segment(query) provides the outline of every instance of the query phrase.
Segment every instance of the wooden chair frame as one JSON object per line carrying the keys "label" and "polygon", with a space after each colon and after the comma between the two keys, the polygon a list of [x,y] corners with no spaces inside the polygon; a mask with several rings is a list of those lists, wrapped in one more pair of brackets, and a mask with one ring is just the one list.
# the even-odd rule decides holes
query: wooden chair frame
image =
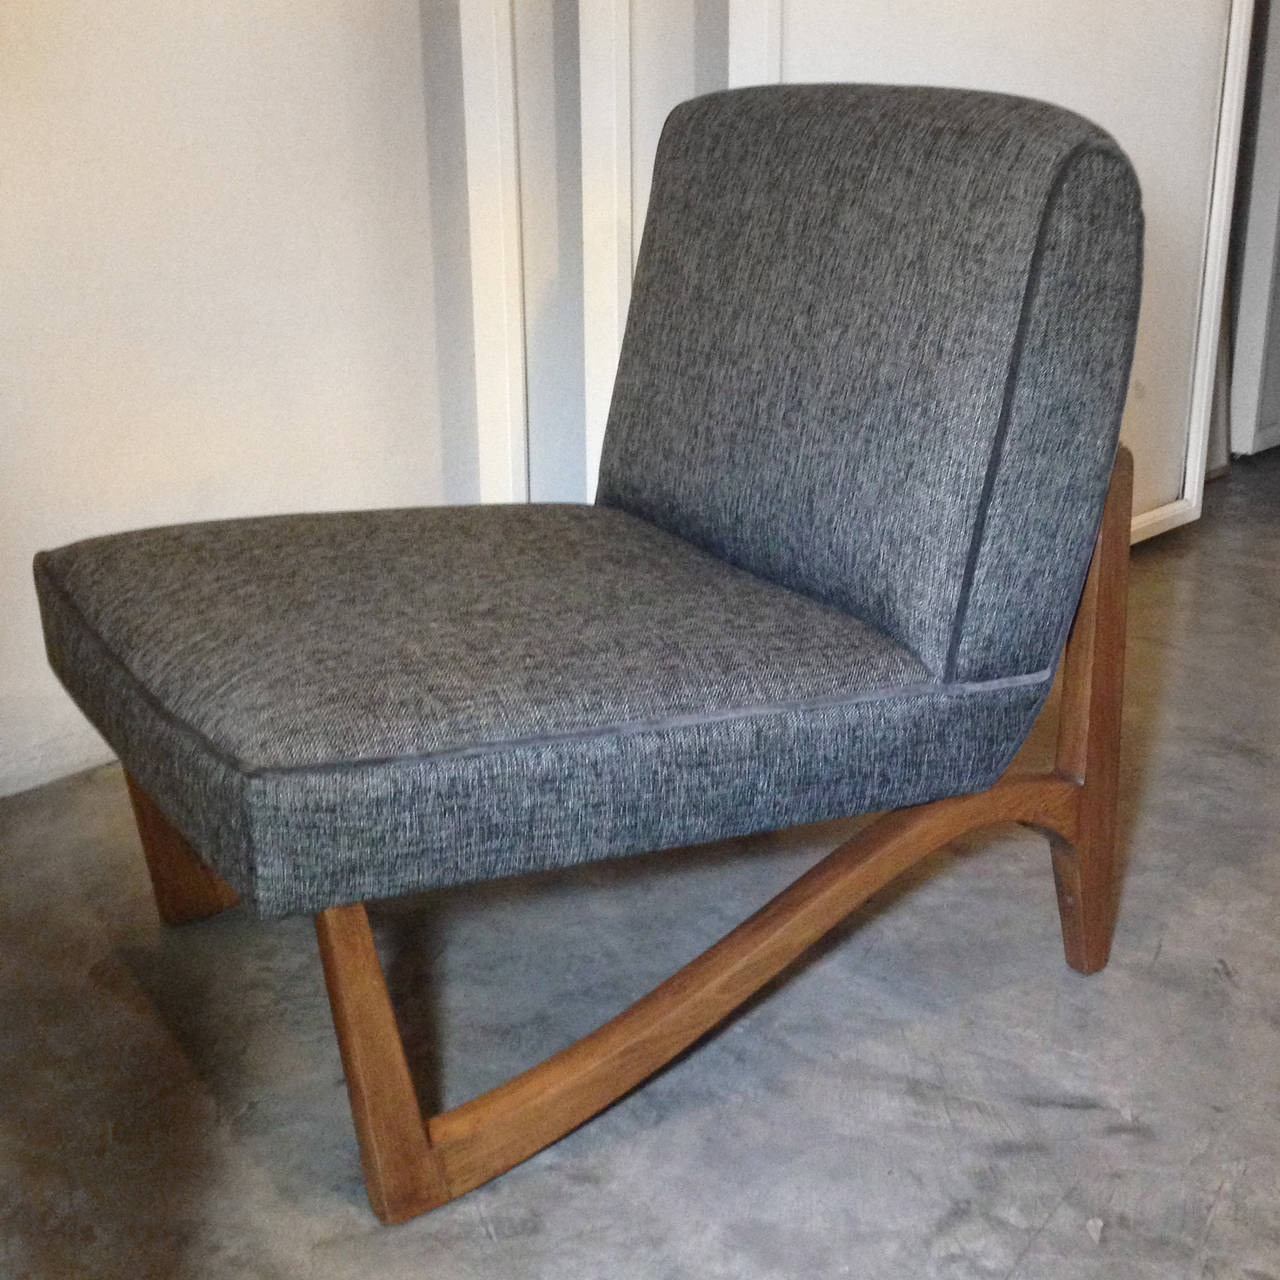
{"label": "wooden chair frame", "polygon": [[[423,1120],[363,904],[332,907],[316,915],[317,934],[370,1202],[383,1223],[403,1221],[465,1193],[539,1151],[636,1086],[713,1027],[894,877],[940,847],[972,830],[997,822],[1021,822],[1048,833],[1067,963],[1084,974],[1107,964],[1116,908],[1115,844],[1132,459],[1122,447],[1112,477],[1093,559],[1065,653],[1055,769],[1041,774],[1008,773],[987,791],[889,812],[845,842],[732,932],[616,1017],[540,1064],[468,1102]],[[201,918],[233,905],[237,896],[195,853],[130,777],[129,786],[160,916],[171,925]]]}

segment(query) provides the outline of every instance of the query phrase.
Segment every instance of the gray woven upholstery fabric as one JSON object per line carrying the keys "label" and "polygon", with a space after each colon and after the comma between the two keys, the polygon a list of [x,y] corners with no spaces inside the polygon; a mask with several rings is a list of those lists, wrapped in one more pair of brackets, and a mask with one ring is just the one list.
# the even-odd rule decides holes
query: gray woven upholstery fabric
{"label": "gray woven upholstery fabric", "polygon": [[37,557],[36,572],[51,663],[79,703],[171,819],[260,913],[273,915],[614,854],[657,848],[915,801],[988,785],[1008,760],[1045,693],[1048,672],[1033,680],[941,687],[906,649],[846,613],[742,572],[641,520],[608,508],[547,505],[390,511],[270,518],[173,527],[90,540]]}
{"label": "gray woven upholstery fabric", "polygon": [[735,91],[678,107],[663,136],[595,505],[448,508],[274,517],[162,528],[90,540],[37,556],[35,570],[50,661],[68,690],[171,820],[258,912],[275,915],[934,799],[990,785],[1022,742],[1044,698],[1087,563],[1115,443],[1136,315],[1141,227],[1136,185],[1121,152],[1094,126],[1046,104],[958,91],[822,86]]}
{"label": "gray woven upholstery fabric", "polygon": [[1052,660],[1078,595],[1114,452],[1136,321],[1142,223],[1137,185],[1128,162],[1108,135],[1074,114],[1023,98],[935,89],[831,85],[774,87],[712,95],[677,107],[662,135],[596,499],[646,518],[758,574],[849,610],[906,644],[938,676],[951,679],[1037,670]]}

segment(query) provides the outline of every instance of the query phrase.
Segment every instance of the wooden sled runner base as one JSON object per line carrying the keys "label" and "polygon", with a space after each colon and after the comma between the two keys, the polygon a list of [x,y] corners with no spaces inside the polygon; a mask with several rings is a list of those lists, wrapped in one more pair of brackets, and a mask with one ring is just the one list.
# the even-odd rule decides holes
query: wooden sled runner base
{"label": "wooden sled runner base", "polygon": [[[317,934],[371,1205],[383,1223],[400,1222],[459,1196],[531,1156],[616,1100],[697,1040],[889,881],[933,851],[966,833],[996,822],[1024,822],[1049,834],[1067,962],[1085,974],[1106,965],[1115,915],[1114,853],[1132,459],[1122,448],[1113,476],[1092,565],[1066,651],[1055,770],[1044,774],[1008,774],[987,791],[888,813],[840,846],[749,919],[621,1014],[549,1059],[473,1100],[423,1121],[363,904],[329,908],[316,917]],[[170,924],[198,918],[231,905],[236,895],[196,856],[131,779],[130,786],[161,916]]]}

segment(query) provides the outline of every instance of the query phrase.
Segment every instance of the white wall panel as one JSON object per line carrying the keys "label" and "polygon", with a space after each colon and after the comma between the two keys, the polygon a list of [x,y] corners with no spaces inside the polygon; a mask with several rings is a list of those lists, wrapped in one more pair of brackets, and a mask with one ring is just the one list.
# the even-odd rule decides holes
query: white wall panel
{"label": "white wall panel", "polygon": [[[1219,0],[1058,0],[1052,5],[1030,5],[1024,0],[940,4],[932,0],[784,0],[734,0],[757,26],[767,11],[779,15],[781,76],[788,81],[854,80],[934,84],[993,89],[1043,98],[1077,110],[1111,130],[1133,159],[1143,187],[1147,224],[1147,257],[1142,316],[1124,436],[1136,455],[1135,511],[1149,516],[1135,525],[1140,534],[1198,514],[1217,340],[1228,212],[1235,154],[1232,132],[1238,118],[1249,4]],[[1228,32],[1235,17],[1234,65],[1227,67]]]}
{"label": "white wall panel", "polygon": [[637,252],[648,203],[654,157],[661,128],[669,111],[684,99],[727,87],[727,6],[723,0],[631,0],[631,123],[633,255]]}
{"label": "white wall panel", "polygon": [[126,527],[259,512],[432,502],[443,498],[422,44],[417,0],[353,6],[342,0],[225,0],[207,5],[135,0],[126,5],[45,0],[6,6],[0,50],[0,167],[6,178],[0,211],[0,272],[5,280],[0,362],[0,791],[14,791],[108,756],[44,663],[29,563],[35,549]]}
{"label": "white wall panel", "polygon": [[486,502],[522,501],[528,497],[523,241],[515,75],[514,18],[510,0],[461,0],[459,11],[467,171],[479,498]]}
{"label": "white wall panel", "polygon": [[577,0],[521,0],[515,8],[516,81],[522,225],[530,498],[537,501],[579,501],[587,496],[583,364],[581,173]]}

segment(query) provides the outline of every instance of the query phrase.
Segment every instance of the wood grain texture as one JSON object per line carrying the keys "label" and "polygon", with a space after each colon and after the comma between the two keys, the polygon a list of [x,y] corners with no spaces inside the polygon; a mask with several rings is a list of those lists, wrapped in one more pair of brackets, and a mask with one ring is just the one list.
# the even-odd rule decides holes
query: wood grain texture
{"label": "wood grain texture", "polygon": [[1133,463],[1129,450],[1121,446],[1114,469],[1092,563],[1065,655],[1056,768],[1081,784],[1079,827],[1074,839],[1052,841],[1053,865],[1067,964],[1085,974],[1099,971],[1108,961],[1117,908],[1116,835]]}
{"label": "wood grain texture", "polygon": [[332,907],[316,915],[317,938],[358,1140],[366,1186],[374,1212],[383,1223],[400,1222],[450,1199],[438,1160],[430,1148],[363,904]]}
{"label": "wood grain texture", "polygon": [[127,771],[125,777],[159,915],[166,924],[177,925],[208,917],[236,904],[239,896],[221,877],[201,860],[190,845]]}

